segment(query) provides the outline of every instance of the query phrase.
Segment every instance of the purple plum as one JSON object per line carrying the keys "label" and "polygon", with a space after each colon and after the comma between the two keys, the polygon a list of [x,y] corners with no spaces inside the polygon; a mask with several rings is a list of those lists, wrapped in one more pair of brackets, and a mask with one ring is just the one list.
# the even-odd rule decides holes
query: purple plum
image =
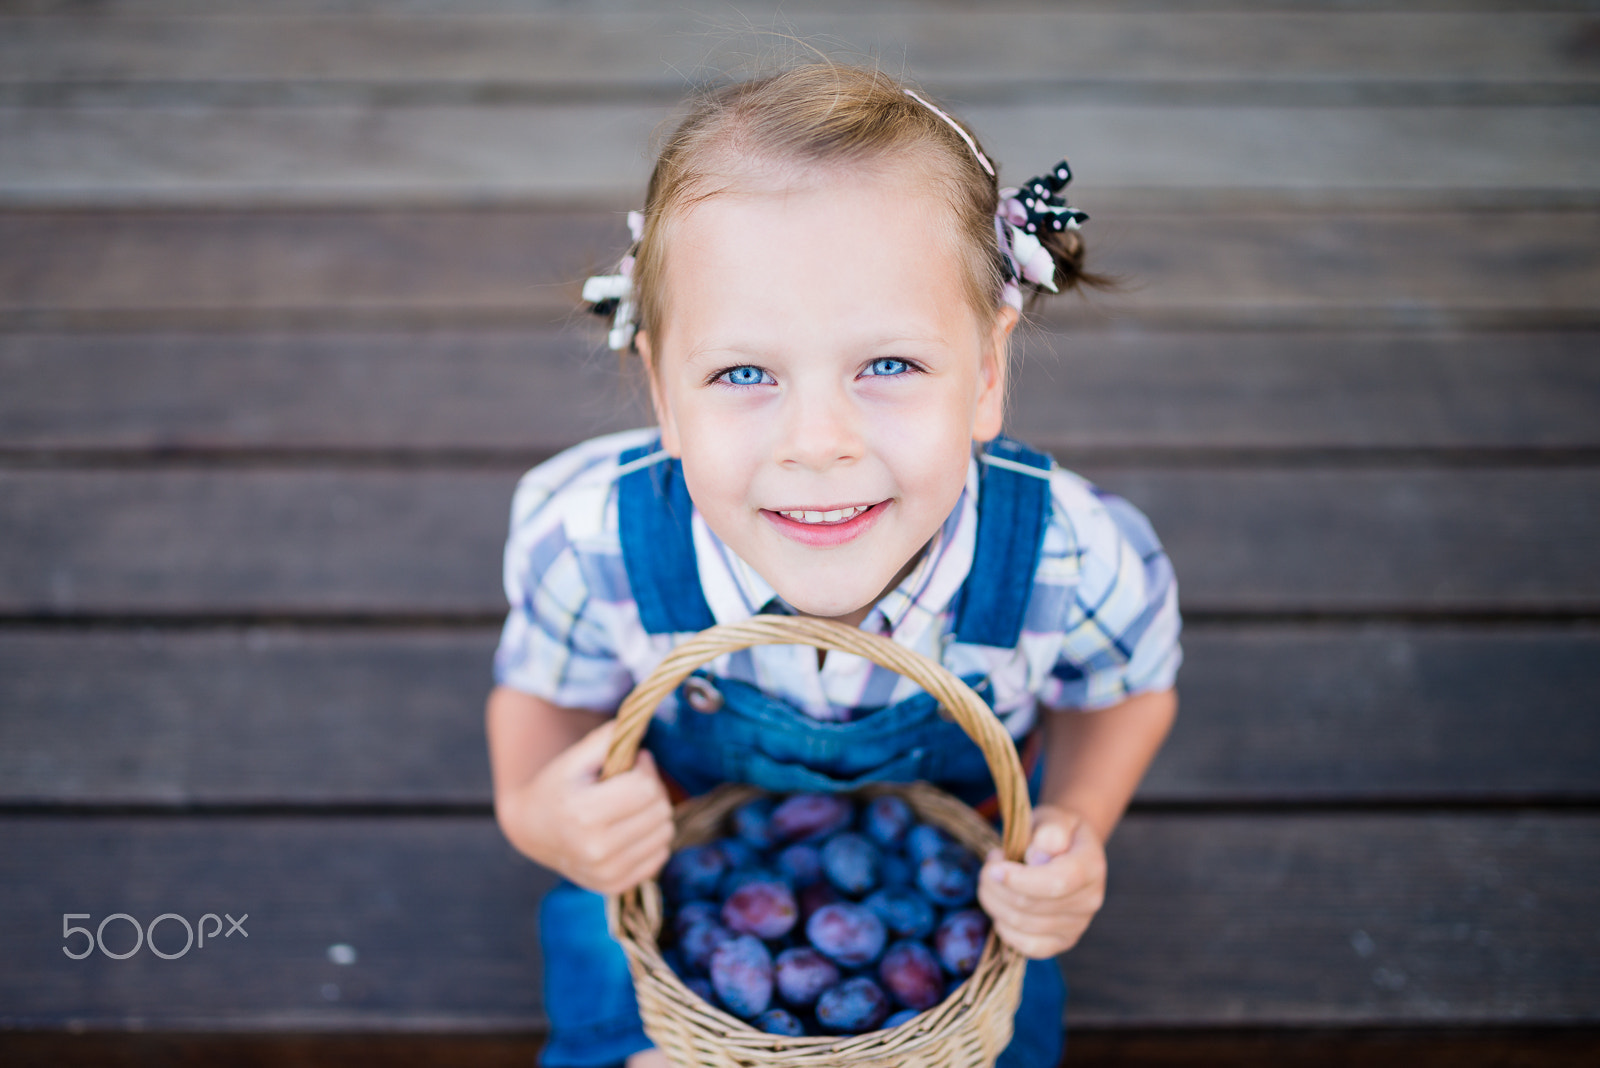
{"label": "purple plum", "polygon": [[887,933],[882,921],[869,909],[851,902],[838,902],[819,907],[806,923],[806,935],[817,950],[844,967],[853,967],[867,964],[877,959],[883,950]]}
{"label": "purple plum", "polygon": [[815,883],[822,878],[822,865],[821,854],[815,846],[807,844],[795,844],[786,848],[779,853],[776,859],[777,870],[786,876],[794,887],[802,889]]}
{"label": "purple plum", "polygon": [[772,814],[777,804],[773,798],[759,797],[746,802],[733,811],[731,820],[734,832],[740,839],[755,849],[765,850],[776,844],[771,825]]}
{"label": "purple plum", "polygon": [[724,924],[732,931],[765,939],[779,939],[795,927],[798,917],[798,909],[793,893],[785,882],[774,880],[764,880],[745,884],[732,892],[723,904],[721,916]]}
{"label": "purple plum", "polygon": [[795,947],[779,952],[775,964],[775,981],[778,999],[792,1009],[803,1011],[811,1008],[822,991],[838,983],[842,974],[833,962],[812,947]]}
{"label": "purple plum", "polygon": [[932,931],[937,921],[937,913],[931,902],[920,892],[912,889],[890,887],[876,891],[864,900],[863,904],[874,912],[884,923],[890,934],[897,938],[925,939]]}
{"label": "purple plum", "polygon": [[693,973],[703,974],[709,969],[712,956],[717,948],[734,937],[734,933],[719,923],[707,920],[691,924],[685,931],[679,943],[686,967]]}
{"label": "purple plum", "polygon": [[758,1029],[766,1033],[784,1036],[800,1036],[805,1033],[801,1021],[792,1014],[780,1008],[770,1008],[758,1015],[752,1022]]}
{"label": "purple plum", "polygon": [[714,844],[687,847],[672,855],[661,873],[661,886],[669,900],[680,901],[713,898],[728,867],[727,859]]}
{"label": "purple plum", "polygon": [[940,963],[929,949],[921,941],[905,940],[894,944],[885,953],[879,965],[879,977],[883,986],[901,1006],[919,1011],[929,1009],[943,998],[944,986]]}
{"label": "purple plum", "polygon": [[860,897],[878,884],[879,849],[864,835],[843,831],[828,839],[821,850],[823,872],[831,883],[844,894],[851,897]]}
{"label": "purple plum", "polygon": [[778,804],[771,816],[772,834],[781,842],[818,841],[850,824],[854,816],[852,802],[835,794],[793,794]]}
{"label": "purple plum", "polygon": [[766,946],[756,937],[744,933],[720,945],[712,955],[710,972],[712,985],[722,1004],[734,1015],[747,1020],[757,1016],[769,1006],[773,991],[773,960]]}
{"label": "purple plum", "polygon": [[905,852],[914,864],[937,853],[942,849],[956,845],[955,841],[945,832],[929,824],[918,824],[908,831],[905,842]]}
{"label": "purple plum", "polygon": [[989,930],[988,916],[978,909],[968,909],[952,913],[944,918],[934,932],[934,948],[942,965],[952,976],[965,977],[974,971],[981,956]]}
{"label": "purple plum", "polygon": [[866,807],[862,819],[863,829],[867,835],[883,848],[890,849],[899,847],[915,820],[914,815],[909,805],[900,797],[888,794],[875,797]]}
{"label": "purple plum", "polygon": [[888,1017],[882,1025],[882,1029],[888,1029],[899,1026],[910,1021],[920,1015],[916,1010],[908,1009],[902,1009]]}
{"label": "purple plum", "polygon": [[847,980],[823,992],[817,1001],[816,1015],[818,1023],[826,1030],[833,1033],[856,1034],[875,1030],[889,1014],[890,1005],[889,998],[879,986],[869,978],[859,976]]}
{"label": "purple plum", "polygon": [[920,861],[916,873],[917,885],[934,903],[947,908],[965,906],[975,900],[979,865],[977,857],[963,847],[955,846],[946,848]]}

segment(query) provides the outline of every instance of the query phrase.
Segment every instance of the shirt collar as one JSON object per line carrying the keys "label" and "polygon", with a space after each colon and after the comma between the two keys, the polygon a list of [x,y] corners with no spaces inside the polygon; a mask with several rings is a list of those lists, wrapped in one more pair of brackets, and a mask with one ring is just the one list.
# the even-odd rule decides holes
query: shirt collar
{"label": "shirt collar", "polygon": [[[864,630],[906,638],[899,632],[908,619],[925,619],[948,608],[970,572],[976,543],[979,474],[977,460],[969,460],[966,483],[956,504],[911,572],[875,605],[861,625]],[[744,620],[763,611],[793,612],[765,579],[720,540],[704,522],[697,508],[692,517],[693,538],[702,590],[718,624]]]}

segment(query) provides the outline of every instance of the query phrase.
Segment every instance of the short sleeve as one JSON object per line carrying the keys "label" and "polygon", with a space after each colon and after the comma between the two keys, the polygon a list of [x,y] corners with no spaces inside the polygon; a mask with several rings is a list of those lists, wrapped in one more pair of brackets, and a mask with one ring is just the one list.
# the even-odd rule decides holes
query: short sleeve
{"label": "short sleeve", "polygon": [[632,678],[617,655],[611,624],[619,599],[627,596],[615,534],[607,538],[603,516],[611,495],[606,485],[585,486],[581,474],[562,467],[560,457],[524,475],[514,495],[503,577],[509,609],[494,660],[495,682],[565,707],[601,709],[615,708],[632,686]]}
{"label": "short sleeve", "polygon": [[1138,693],[1172,688],[1182,659],[1177,586],[1169,558],[1146,517],[1126,500],[1073,478],[1073,482],[1057,488],[1052,529],[1047,535],[1045,558],[1075,573],[1070,595],[1059,598],[1061,641],[1054,664],[1039,697],[1046,706],[1061,709],[1092,709],[1110,706]]}

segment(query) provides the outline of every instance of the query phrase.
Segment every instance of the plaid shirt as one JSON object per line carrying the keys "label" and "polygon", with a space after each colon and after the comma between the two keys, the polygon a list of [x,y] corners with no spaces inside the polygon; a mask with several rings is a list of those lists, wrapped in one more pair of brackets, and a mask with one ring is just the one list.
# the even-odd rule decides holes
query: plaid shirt
{"label": "plaid shirt", "polygon": [[[1038,703],[1056,709],[1093,709],[1116,703],[1130,695],[1172,687],[1181,658],[1176,583],[1167,557],[1142,514],[1120,498],[1101,493],[1079,476],[1058,468],[1051,476],[1052,509],[1020,642],[1010,650],[951,641],[952,601],[970,570],[976,541],[978,464],[972,461],[962,496],[915,569],[874,606],[861,628],[886,636],[942,663],[957,675],[984,674],[993,682],[996,711],[1014,738],[1032,729]],[[618,533],[616,475],[621,452],[652,440],[655,431],[637,430],[604,436],[574,447],[526,473],[515,492],[503,579],[510,608],[495,659],[496,682],[566,707],[612,710],[686,634],[647,634],[630,594]],[[842,719],[852,710],[880,708],[920,692],[915,684],[852,654],[831,653],[819,670],[813,649],[793,646],[762,646],[721,657],[707,667],[713,674],[750,683],[820,719]],[[695,512],[693,531],[700,580],[717,623],[742,620],[760,612],[789,611],[768,583],[722,543]],[[675,699],[669,699],[657,714],[675,716]]]}

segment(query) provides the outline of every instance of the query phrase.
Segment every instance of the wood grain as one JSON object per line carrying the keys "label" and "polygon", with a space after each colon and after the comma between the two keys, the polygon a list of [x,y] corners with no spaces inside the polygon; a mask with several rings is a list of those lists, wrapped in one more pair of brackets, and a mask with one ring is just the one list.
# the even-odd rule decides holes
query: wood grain
{"label": "wood grain", "polygon": [[[495,629],[373,631],[261,627],[218,631],[2,630],[0,639],[0,805],[487,805],[491,799],[481,717],[497,635]],[[1202,625],[1188,627],[1180,683],[1183,713],[1137,797],[1155,804],[1354,802],[1567,803],[1600,799],[1600,731],[1589,712],[1589,696],[1600,689],[1600,635],[1590,628],[1536,626]]]}
{"label": "wood grain", "polygon": [[[0,820],[0,929],[9,966],[0,977],[0,1023],[9,1028],[123,1028],[282,1031],[381,1029],[453,1032],[540,1027],[535,905],[549,878],[511,853],[489,818],[10,818]],[[1529,813],[1498,815],[1129,816],[1111,845],[1112,896],[1082,945],[1065,958],[1076,1025],[1250,1025],[1594,1024],[1599,971],[1595,930],[1571,922],[1589,906],[1600,849],[1600,824],[1593,815]],[[162,913],[248,912],[250,939],[217,940],[172,962],[143,951],[127,960],[68,960],[61,952],[62,914],[87,911],[95,922],[116,911],[147,921]],[[354,965],[331,964],[326,948],[339,942],[356,948]],[[181,930],[169,920],[160,930],[166,952],[181,946]],[[113,950],[132,932],[119,920],[106,930]]]}
{"label": "wood grain", "polygon": [[[437,322],[549,324],[572,316],[584,274],[614,262],[625,234],[620,212],[505,208],[425,210],[278,211],[0,211],[0,323],[118,327],[228,323],[267,327],[304,320],[425,326]],[[1326,212],[1098,212],[1090,235],[1091,263],[1125,281],[1123,293],[1059,300],[1050,318],[1103,328],[1110,322],[1302,328],[1311,324],[1362,329],[1403,327],[1600,324],[1600,216],[1587,212],[1523,211],[1499,214],[1347,211]]]}
{"label": "wood grain", "polygon": [[[788,12],[785,27],[798,36],[841,44],[911,70],[935,88],[1060,81],[1264,82],[1347,81],[1593,82],[1599,75],[1580,47],[1592,23],[1582,14],[1542,12],[1382,12],[1006,11],[984,14],[916,5],[890,13],[863,4],[854,11]],[[721,72],[742,59],[734,50],[774,51],[781,43],[761,38],[762,23],[708,7],[692,14],[677,4],[672,10],[581,10],[450,15],[384,12],[295,14],[264,13],[258,17],[90,15],[6,19],[0,36],[0,80],[7,82],[337,82],[531,85],[613,91],[620,87],[679,92],[685,81]]]}
{"label": "wood grain", "polygon": [[[578,103],[409,106],[204,104],[1,108],[0,204],[11,206],[358,205],[566,200],[621,206],[643,198],[651,133],[672,113],[665,104]],[[1590,162],[1600,150],[1600,108],[1589,104],[1515,107],[1197,106],[1042,102],[975,104],[960,110],[1004,167],[1003,179],[1021,183],[1066,154],[1077,162],[1076,198],[1092,212],[1096,194],[1114,190],[1173,191],[1237,190],[1382,199],[1397,190],[1431,198],[1558,195],[1592,202],[1598,187]],[[1040,130],[1051,130],[1053,145],[1041,145]]]}
{"label": "wood grain", "polygon": [[[595,434],[651,422],[638,365],[600,348],[595,330],[567,329],[298,330],[129,333],[0,333],[0,374],[12,387],[0,393],[0,448],[15,450],[388,450],[407,455],[484,449],[550,454]],[[1588,332],[1458,333],[1085,330],[1036,332],[1024,339],[1013,372],[1009,432],[1039,447],[1058,451],[1122,449],[1212,450],[1561,450],[1599,447],[1600,335]]]}
{"label": "wood grain", "polygon": [[[9,522],[0,529],[0,612],[25,614],[134,613],[459,613],[478,617],[501,613],[500,563],[515,471],[203,468],[125,470],[0,470],[0,497],[8,500]],[[1146,511],[1172,554],[1188,612],[1594,612],[1600,601],[1600,570],[1595,566],[1600,475],[1593,467],[1428,469],[1162,469],[1129,467],[1086,471]]]}

